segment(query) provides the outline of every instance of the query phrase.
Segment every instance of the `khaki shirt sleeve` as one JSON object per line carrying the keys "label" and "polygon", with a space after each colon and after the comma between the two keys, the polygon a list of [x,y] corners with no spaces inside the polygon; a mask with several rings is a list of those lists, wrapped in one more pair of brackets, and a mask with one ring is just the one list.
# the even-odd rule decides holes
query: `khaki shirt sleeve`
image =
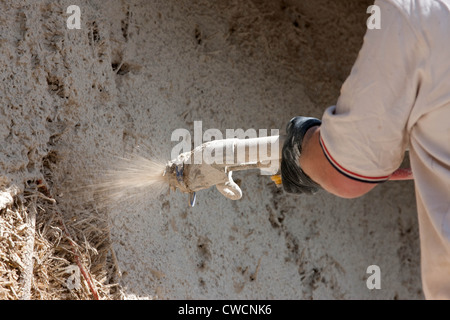
{"label": "khaki shirt sleeve", "polygon": [[321,142],[324,153],[333,166],[342,173],[354,179],[366,182],[381,182],[386,180],[401,164],[407,144],[407,122],[420,86],[420,71],[421,49],[417,37],[406,18],[394,4],[386,1],[374,2],[381,8],[381,29],[368,29],[365,35],[363,44],[350,75],[343,84],[337,104],[327,109],[322,117]]}

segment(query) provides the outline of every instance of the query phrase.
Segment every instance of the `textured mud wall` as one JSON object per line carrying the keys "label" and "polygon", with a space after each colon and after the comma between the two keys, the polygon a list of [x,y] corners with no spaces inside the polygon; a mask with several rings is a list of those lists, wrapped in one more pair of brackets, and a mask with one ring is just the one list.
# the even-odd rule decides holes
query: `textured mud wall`
{"label": "textured mud wall", "polygon": [[[242,200],[234,202],[225,199],[214,189],[198,193],[197,207],[189,208],[186,196],[179,193],[163,194],[152,200],[144,195],[132,202],[121,201],[97,208],[93,194],[79,192],[80,186],[96,183],[100,173],[111,165],[113,157],[135,152],[138,145],[145,156],[164,161],[169,159],[172,146],[171,133],[178,128],[193,130],[193,121],[203,121],[203,129],[282,129],[294,115],[321,116],[325,108],[334,103],[362,44],[369,1],[292,1],[268,0],[236,1],[159,1],[37,1],[0,1],[0,159],[0,174],[3,187],[13,184],[23,189],[26,182],[45,176],[60,207],[69,219],[85,213],[101,216],[110,225],[112,246],[121,272],[120,282],[127,297],[170,299],[180,298],[235,299],[421,299],[418,233],[413,182],[391,182],[381,185],[368,195],[356,200],[342,200],[322,192],[314,197],[292,196],[275,187],[269,178],[250,172],[235,174],[240,180],[244,195]],[[65,9],[72,3],[81,7],[81,30],[67,30]],[[368,290],[366,268],[374,264],[381,268],[381,290]]]}

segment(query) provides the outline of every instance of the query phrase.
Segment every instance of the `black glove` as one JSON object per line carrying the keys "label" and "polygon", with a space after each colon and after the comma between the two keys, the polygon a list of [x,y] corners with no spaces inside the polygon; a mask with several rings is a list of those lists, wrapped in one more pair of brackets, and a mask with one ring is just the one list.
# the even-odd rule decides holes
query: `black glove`
{"label": "black glove", "polygon": [[313,194],[317,192],[321,187],[305,174],[299,164],[299,158],[302,152],[302,142],[305,134],[311,127],[321,125],[321,120],[309,117],[300,117],[300,116],[292,119],[287,126],[287,134],[282,151],[281,170],[282,182],[284,190],[289,193],[298,193]]}

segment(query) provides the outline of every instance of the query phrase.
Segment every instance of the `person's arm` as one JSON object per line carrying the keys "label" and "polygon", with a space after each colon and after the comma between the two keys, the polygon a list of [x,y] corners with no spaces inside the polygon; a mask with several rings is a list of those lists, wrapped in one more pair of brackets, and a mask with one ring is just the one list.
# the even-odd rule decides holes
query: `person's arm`
{"label": "person's arm", "polygon": [[309,177],[327,191],[337,196],[344,198],[356,198],[365,194],[374,188],[378,184],[372,183],[368,183],[362,182],[349,178],[338,171],[330,164],[324,153],[320,144],[320,126],[314,126],[307,131],[302,142],[302,153],[299,159],[300,166]]}

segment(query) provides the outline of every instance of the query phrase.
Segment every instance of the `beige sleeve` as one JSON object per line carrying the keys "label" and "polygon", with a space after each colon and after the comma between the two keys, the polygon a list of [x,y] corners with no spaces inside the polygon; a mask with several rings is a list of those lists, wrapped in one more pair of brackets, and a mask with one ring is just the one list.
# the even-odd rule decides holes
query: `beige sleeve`
{"label": "beige sleeve", "polygon": [[395,5],[386,1],[374,2],[381,8],[381,29],[367,30],[362,48],[349,76],[343,85],[336,105],[327,109],[322,117],[321,136],[321,143],[325,154],[334,167],[349,177],[366,182],[383,182],[400,166],[406,147],[407,138],[406,125],[411,111],[414,105],[420,82],[420,68],[418,68],[421,52],[417,38],[407,19]]}

